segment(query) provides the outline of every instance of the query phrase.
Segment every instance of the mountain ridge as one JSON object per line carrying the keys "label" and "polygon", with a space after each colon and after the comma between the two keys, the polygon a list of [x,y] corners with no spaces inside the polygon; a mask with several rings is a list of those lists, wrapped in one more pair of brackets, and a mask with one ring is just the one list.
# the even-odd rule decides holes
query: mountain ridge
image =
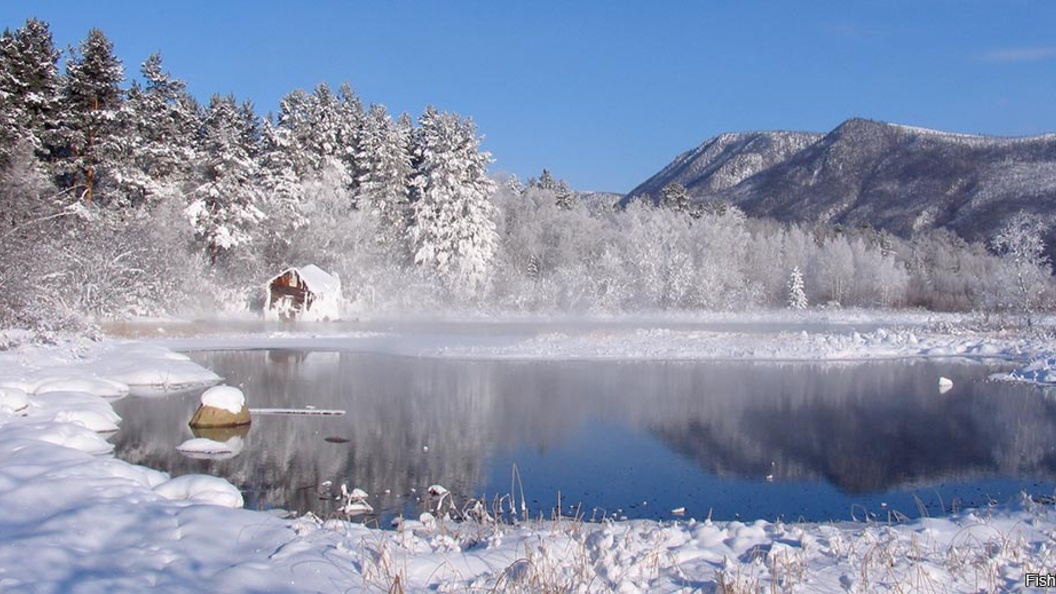
{"label": "mountain ridge", "polygon": [[[648,196],[657,202],[660,189],[670,183],[682,183],[694,201],[725,200],[738,206],[749,215],[803,223],[813,222],[849,226],[870,226],[905,237],[931,228],[948,228],[969,241],[985,241],[1020,209],[1043,219],[1048,225],[1056,220],[1056,133],[1019,137],[1000,137],[955,133],[851,117],[826,134],[803,132],[765,132],[719,135],[678,156],[673,162],[624,196],[623,203]],[[733,183],[721,174],[746,161],[761,165]],[[729,138],[768,138],[767,142],[731,142]],[[797,150],[788,150],[798,143],[806,143]],[[724,151],[711,150],[722,143]]]}

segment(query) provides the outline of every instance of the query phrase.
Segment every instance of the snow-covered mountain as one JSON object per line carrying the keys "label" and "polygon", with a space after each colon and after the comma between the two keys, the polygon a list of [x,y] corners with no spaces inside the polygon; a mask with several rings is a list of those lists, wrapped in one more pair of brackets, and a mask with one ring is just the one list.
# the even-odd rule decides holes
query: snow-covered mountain
{"label": "snow-covered mountain", "polygon": [[649,195],[655,199],[660,196],[660,190],[669,183],[679,183],[689,189],[694,196],[709,196],[732,187],[757,173],[786,160],[791,156],[822,138],[822,134],[813,133],[773,131],[768,132],[728,133],[712,138],[696,148],[681,154],[662,170],[631,191],[628,196]]}
{"label": "snow-covered mountain", "polygon": [[[778,132],[718,136],[680,157],[629,194],[627,199],[646,194],[656,198],[664,184],[682,182],[694,200],[724,199],[738,205],[750,215],[805,222],[817,221],[848,226],[870,225],[905,237],[925,228],[945,227],[970,240],[986,240],[1012,215],[1022,209],[1048,220],[1056,219],[1056,134],[1017,138],[992,137],[950,133],[861,119],[848,120],[826,135]],[[746,167],[746,173],[738,180],[738,167]],[[759,163],[754,169],[741,164]]]}

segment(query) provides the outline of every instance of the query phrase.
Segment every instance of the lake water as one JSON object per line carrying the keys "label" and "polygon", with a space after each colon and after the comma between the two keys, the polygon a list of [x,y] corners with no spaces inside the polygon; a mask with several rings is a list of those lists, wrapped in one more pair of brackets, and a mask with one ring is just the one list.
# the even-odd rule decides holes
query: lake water
{"label": "lake water", "polygon": [[[281,508],[331,517],[339,505],[320,496],[324,482],[367,490],[382,526],[398,512],[417,517],[426,505],[418,500],[430,484],[442,484],[460,501],[523,491],[532,514],[550,516],[560,497],[563,513],[671,520],[674,508],[686,508],[686,517],[806,520],[817,521],[931,515],[1013,499],[1020,491],[1043,497],[1056,493],[1056,401],[1038,387],[986,381],[993,369],[982,365],[932,361],[819,364],[700,362],[543,362],[461,361],[331,352],[258,350],[191,353],[193,359],[243,388],[251,407],[345,409],[343,417],[255,416],[238,455],[228,460],[197,460],[176,452],[176,446],[194,435],[186,424],[198,404],[198,393],[147,399],[128,397],[114,404],[124,420],[113,440],[120,458],[173,473],[206,473],[224,477],[244,491],[247,509]],[[954,389],[940,395],[938,377],[952,378]],[[515,465],[521,482],[512,485]]]}

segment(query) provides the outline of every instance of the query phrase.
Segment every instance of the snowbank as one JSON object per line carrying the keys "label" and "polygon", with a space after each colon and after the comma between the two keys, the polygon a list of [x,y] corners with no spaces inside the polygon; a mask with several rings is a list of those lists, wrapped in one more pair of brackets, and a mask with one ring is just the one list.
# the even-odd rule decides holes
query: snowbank
{"label": "snowbank", "polygon": [[[393,530],[378,530],[338,520],[284,519],[272,514],[241,510],[241,494],[224,480],[197,475],[177,477],[114,460],[101,433],[120,423],[107,400],[119,397],[123,385],[133,394],[214,383],[220,378],[161,347],[118,341],[25,347],[0,354],[0,591],[318,592],[563,591],[679,592],[684,591],[938,591],[1023,590],[1026,575],[1056,568],[1056,512],[1051,505],[1024,500],[1019,504],[903,523],[786,524],[765,522],[637,521],[591,523],[568,518],[520,521],[495,521],[496,509],[469,508],[476,519],[457,523],[440,513],[402,522]],[[655,357],[826,358],[954,355],[971,357],[1016,356],[1042,347],[1023,339],[889,330],[761,333],[694,329],[590,328],[581,331],[470,337],[458,333],[423,335],[373,332],[316,340],[302,336],[241,337],[227,342],[332,344],[345,348],[444,356],[511,358]],[[192,453],[238,444],[191,440],[183,445]],[[214,344],[205,339],[190,339],[199,346]],[[458,510],[467,502],[447,501]]]}
{"label": "snowbank", "polygon": [[1043,384],[1056,384],[1056,356],[1052,355],[1043,355],[1032,360],[1026,365],[1016,369],[1007,374],[997,374],[994,378],[1012,381],[1022,381]]}

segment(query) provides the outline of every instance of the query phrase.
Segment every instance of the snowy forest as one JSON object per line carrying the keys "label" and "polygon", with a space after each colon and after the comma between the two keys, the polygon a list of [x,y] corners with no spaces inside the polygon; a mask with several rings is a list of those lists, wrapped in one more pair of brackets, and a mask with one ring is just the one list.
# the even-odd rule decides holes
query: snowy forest
{"label": "snowy forest", "polygon": [[382,104],[365,104],[349,85],[290,91],[273,114],[258,114],[250,101],[216,94],[203,105],[151,54],[131,77],[103,31],[93,30],[68,53],[58,50],[46,22],[31,20],[0,37],[0,288],[0,325],[50,329],[78,327],[95,318],[260,310],[266,280],[288,266],[313,263],[340,276],[349,312],[457,311],[518,312],[606,312],[857,306],[1031,312],[1049,307],[1054,289],[1038,222],[1020,216],[988,244],[969,244],[947,232],[927,232],[908,240],[867,228],[845,229],[750,219],[732,205],[719,202],[689,203],[683,188],[668,186],[658,206],[643,200],[618,209],[616,201],[576,192],[547,171],[525,181],[489,173],[490,158],[471,119],[427,106],[419,117],[390,114]]}

